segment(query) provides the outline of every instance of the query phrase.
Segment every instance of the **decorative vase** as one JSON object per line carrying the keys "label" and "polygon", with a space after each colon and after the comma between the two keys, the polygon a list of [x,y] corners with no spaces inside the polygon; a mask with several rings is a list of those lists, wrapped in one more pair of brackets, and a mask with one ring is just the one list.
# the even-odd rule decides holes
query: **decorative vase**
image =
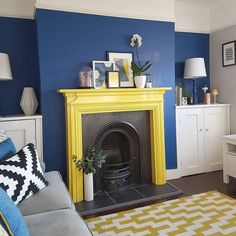
{"label": "decorative vase", "polygon": [[93,183],[93,173],[85,174],[84,172],[84,200],[86,201],[90,201],[94,200],[94,196]]}
{"label": "decorative vase", "polygon": [[25,87],[22,94],[20,105],[23,111],[26,116],[30,116],[34,115],[37,109],[38,105],[38,101],[33,88],[31,87]]}
{"label": "decorative vase", "polygon": [[146,75],[142,75],[140,76],[134,76],[134,79],[136,88],[144,88],[146,83]]}

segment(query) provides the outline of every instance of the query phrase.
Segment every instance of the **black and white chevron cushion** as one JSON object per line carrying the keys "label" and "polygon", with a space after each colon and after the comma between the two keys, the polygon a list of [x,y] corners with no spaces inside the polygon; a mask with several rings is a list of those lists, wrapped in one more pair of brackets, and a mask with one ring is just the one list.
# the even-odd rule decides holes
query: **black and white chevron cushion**
{"label": "black and white chevron cushion", "polygon": [[19,151],[16,155],[6,160],[0,162],[0,187],[3,188],[12,199],[16,205],[25,199],[31,196],[40,190],[48,185],[48,183],[43,176],[43,172],[40,165],[37,152],[34,145],[30,143]]}

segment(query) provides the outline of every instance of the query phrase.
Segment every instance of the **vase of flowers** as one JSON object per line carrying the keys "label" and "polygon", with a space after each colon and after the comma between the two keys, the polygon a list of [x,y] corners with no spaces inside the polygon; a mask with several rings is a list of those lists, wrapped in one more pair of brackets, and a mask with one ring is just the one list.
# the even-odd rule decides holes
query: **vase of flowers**
{"label": "vase of flowers", "polygon": [[150,62],[148,61],[142,64],[139,57],[139,49],[142,45],[142,39],[140,35],[136,34],[134,34],[131,39],[130,45],[131,47],[135,47],[136,51],[136,62],[132,62],[131,64],[131,68],[133,72],[135,84],[137,88],[144,88],[146,83],[146,74],[145,74],[150,67],[152,66]]}
{"label": "vase of flowers", "polygon": [[72,157],[74,161],[76,166],[79,170],[83,170],[84,174],[84,200],[87,201],[91,201],[94,199],[93,182],[93,174],[96,173],[96,169],[102,167],[102,165],[105,161],[106,155],[102,149],[98,151],[96,149],[94,146],[89,146],[85,152],[83,154],[82,159],[78,159],[78,157],[74,155],[73,157]]}

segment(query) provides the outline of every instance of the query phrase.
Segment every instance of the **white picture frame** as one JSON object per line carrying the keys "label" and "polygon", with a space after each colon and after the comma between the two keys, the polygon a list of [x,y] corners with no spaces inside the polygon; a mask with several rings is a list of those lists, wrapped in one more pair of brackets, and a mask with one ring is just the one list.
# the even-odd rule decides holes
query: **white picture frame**
{"label": "white picture frame", "polygon": [[108,86],[106,86],[107,74],[108,71],[114,71],[115,67],[115,66],[114,62],[110,61],[93,61],[92,64],[93,71],[94,87],[96,89],[104,89]]}

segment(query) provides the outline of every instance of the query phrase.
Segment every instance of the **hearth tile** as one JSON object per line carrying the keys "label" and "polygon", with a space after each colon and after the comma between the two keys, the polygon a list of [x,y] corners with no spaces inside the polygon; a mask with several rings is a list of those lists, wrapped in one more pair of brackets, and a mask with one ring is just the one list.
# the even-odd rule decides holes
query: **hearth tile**
{"label": "hearth tile", "polygon": [[168,184],[162,185],[157,185],[159,186],[152,184],[148,184],[135,187],[134,188],[144,196],[147,197],[155,197],[155,199],[161,199],[164,197],[168,197],[173,195],[174,194],[175,196],[178,191],[180,195],[183,192],[179,189],[167,183]]}
{"label": "hearth tile", "polygon": [[118,204],[123,203],[127,203],[131,201],[140,200],[138,199],[143,199],[143,198],[142,194],[141,194],[134,189],[130,187],[124,189],[111,192],[107,192],[108,195]]}
{"label": "hearth tile", "polygon": [[76,208],[77,211],[80,212],[88,211],[92,210],[106,207],[114,205],[114,203],[110,197],[105,193],[98,193],[100,194],[96,194],[93,201],[87,201],[89,202],[83,201],[79,202],[75,204]]}

